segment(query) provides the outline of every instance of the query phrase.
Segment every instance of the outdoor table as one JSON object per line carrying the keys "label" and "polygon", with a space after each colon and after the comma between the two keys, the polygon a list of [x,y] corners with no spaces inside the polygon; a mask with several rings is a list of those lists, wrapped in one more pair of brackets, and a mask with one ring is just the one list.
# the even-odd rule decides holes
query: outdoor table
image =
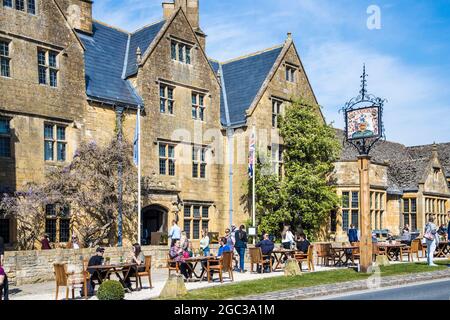
{"label": "outdoor table", "polygon": [[[349,261],[352,257],[352,253],[347,253],[347,251],[349,251],[353,252],[353,250],[355,250],[359,248],[358,246],[333,246],[335,247],[331,247],[331,250],[334,255],[338,260],[334,264],[334,266],[340,267],[341,266],[347,266],[349,265]],[[352,263],[354,263],[353,261],[352,259]]]}
{"label": "outdoor table", "polygon": [[[131,270],[137,266],[135,263],[124,263],[120,264],[111,264],[107,265],[89,266],[87,267],[88,273],[91,269],[97,276],[98,280],[101,285],[106,279],[110,279],[111,274],[115,274],[124,288],[126,288],[126,285],[124,281],[128,276]],[[85,273],[85,277],[87,276]]]}
{"label": "outdoor table", "polygon": [[197,256],[199,257],[194,257],[186,258],[185,261],[189,269],[196,278],[202,280],[204,275],[206,271],[206,268],[201,267],[201,272],[199,275],[196,271],[196,268],[198,264],[208,260],[217,259],[216,257],[212,256]]}
{"label": "outdoor table", "polygon": [[439,258],[440,257],[445,258],[450,252],[450,242],[448,241],[442,241],[436,246],[435,257]]}
{"label": "outdoor table", "polygon": [[289,256],[291,256],[295,254],[296,250],[280,249],[274,249],[272,252],[272,256],[274,257],[275,263],[273,269],[273,271],[280,269],[282,270],[281,264],[283,263],[283,257],[284,257],[289,260]]}
{"label": "outdoor table", "polygon": [[387,243],[385,244],[381,243],[377,243],[377,246],[386,250],[386,254],[387,258],[391,261],[396,261],[400,260],[400,249],[407,246],[404,244],[397,244],[391,243],[393,244]]}

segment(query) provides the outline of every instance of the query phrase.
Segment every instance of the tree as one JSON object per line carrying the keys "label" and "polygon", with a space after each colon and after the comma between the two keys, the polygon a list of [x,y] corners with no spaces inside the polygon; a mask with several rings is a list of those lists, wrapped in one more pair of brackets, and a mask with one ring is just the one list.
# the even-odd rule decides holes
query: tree
{"label": "tree", "polygon": [[137,171],[132,160],[132,145],[126,142],[119,143],[115,138],[105,146],[101,146],[94,142],[82,142],[76,152],[73,161],[66,167],[53,169],[47,174],[44,182],[39,185],[29,185],[26,191],[17,192],[12,196],[4,196],[0,204],[6,213],[17,219],[19,232],[19,249],[33,249],[34,242],[42,232],[45,219],[44,207],[48,204],[52,204],[60,208],[70,205],[72,228],[78,233],[85,244],[94,246],[106,240],[110,244],[115,245],[117,241],[118,175],[118,165],[122,162],[123,170],[123,234],[130,239],[136,238],[137,232]]}
{"label": "tree", "polygon": [[[257,201],[256,208],[259,231],[279,234],[284,224],[288,224],[295,229],[302,229],[311,239],[318,238],[322,227],[327,223],[330,211],[338,206],[338,198],[330,180],[334,167],[334,162],[338,160],[340,152],[340,145],[333,128],[325,123],[318,112],[320,107],[313,103],[300,99],[294,101],[287,109],[280,122],[280,134],[283,140],[284,174],[282,180],[272,171],[265,158],[260,156],[256,172],[256,195]],[[251,182],[248,193],[251,197]]]}

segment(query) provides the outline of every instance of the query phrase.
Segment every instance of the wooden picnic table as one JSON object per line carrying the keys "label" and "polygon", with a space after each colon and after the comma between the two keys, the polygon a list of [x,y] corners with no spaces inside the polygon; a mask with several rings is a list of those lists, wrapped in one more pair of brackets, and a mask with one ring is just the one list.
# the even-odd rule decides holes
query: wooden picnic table
{"label": "wooden picnic table", "polygon": [[283,263],[283,257],[287,258],[288,260],[290,255],[291,257],[295,254],[297,250],[289,249],[274,249],[272,252],[272,256],[274,257],[275,263],[273,269],[273,271],[280,269],[282,270],[281,264]]}
{"label": "wooden picnic table", "polygon": [[400,249],[405,247],[407,246],[406,244],[398,243],[377,243],[378,248],[383,248],[385,249],[387,258],[391,261],[396,261],[400,260]]}
{"label": "wooden picnic table", "polygon": [[[202,262],[206,262],[208,260],[218,259],[214,256],[197,256],[199,257],[195,257],[185,258],[185,261],[189,269],[195,277],[201,281],[207,269],[203,267]],[[201,273],[199,274],[196,272],[197,266],[200,263],[202,267],[201,269]]]}
{"label": "wooden picnic table", "polygon": [[437,245],[435,253],[435,257],[440,257],[445,258],[450,252],[450,241],[442,241]]}
{"label": "wooden picnic table", "polygon": [[[124,281],[128,276],[130,272],[133,268],[137,268],[137,264],[133,263],[123,263],[119,264],[109,264],[93,266],[88,266],[87,271],[93,275],[95,275],[101,285],[106,279],[110,279],[111,274],[115,274],[124,288],[126,288],[126,285]],[[88,275],[85,273],[85,278]]]}
{"label": "wooden picnic table", "polygon": [[334,264],[334,266],[340,267],[341,266],[347,266],[349,265],[349,261],[350,259],[354,265],[353,256],[353,250],[355,250],[359,248],[359,246],[344,245],[344,246],[333,246],[329,249],[333,252],[332,253],[337,260]]}

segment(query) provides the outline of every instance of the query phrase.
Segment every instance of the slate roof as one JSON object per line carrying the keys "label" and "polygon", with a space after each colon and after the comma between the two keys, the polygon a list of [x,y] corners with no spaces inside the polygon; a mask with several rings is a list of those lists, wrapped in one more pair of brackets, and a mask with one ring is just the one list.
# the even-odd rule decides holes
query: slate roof
{"label": "slate roof", "polygon": [[[399,143],[387,141],[381,141],[374,146],[371,152],[372,161],[381,163],[385,163],[389,165],[388,170],[388,193],[401,193],[405,191],[410,191],[417,190],[419,182],[423,177],[430,161],[432,156],[433,145],[429,145],[414,147],[407,147]],[[437,144],[437,147],[439,160],[446,171],[447,177],[450,172],[450,143]],[[355,148],[348,143],[344,143],[340,160],[342,161],[355,160],[358,154]],[[337,134],[339,141],[344,141],[344,133],[341,129],[336,129]]]}
{"label": "slate roof", "polygon": [[[221,63],[210,59],[210,63],[216,74],[221,66],[223,80],[222,87],[226,87],[226,97],[223,96],[223,89],[221,100],[221,120],[223,125],[232,125],[241,124],[246,122],[246,111],[251,105],[266,79],[280,54],[283,48],[283,45],[240,58],[235,59],[230,61]],[[224,105],[225,97],[228,103],[228,115]],[[227,123],[227,115],[229,118],[230,123]]]}
{"label": "slate roof", "polygon": [[108,102],[119,102],[135,106],[143,104],[142,100],[134,91],[130,83],[122,78],[127,49],[128,37],[127,33],[94,21],[93,24],[93,34],[90,36],[80,32],[78,34],[86,49],[84,53],[85,58],[86,93],[89,97]]}
{"label": "slate roof", "polygon": [[146,51],[166,22],[165,20],[160,21],[145,27],[137,31],[130,35],[130,41],[128,51],[128,56],[126,68],[126,72],[125,76],[128,77],[135,74],[137,72],[136,55],[137,48],[139,47],[143,56]]}

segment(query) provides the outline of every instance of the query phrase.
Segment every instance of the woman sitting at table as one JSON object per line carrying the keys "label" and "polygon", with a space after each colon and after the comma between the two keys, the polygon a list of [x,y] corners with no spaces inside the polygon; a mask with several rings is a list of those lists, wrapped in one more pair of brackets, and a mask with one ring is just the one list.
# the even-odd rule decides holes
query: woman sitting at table
{"label": "woman sitting at table", "polygon": [[141,272],[145,271],[145,258],[142,252],[141,247],[138,243],[134,243],[132,247],[132,250],[130,255],[127,259],[127,263],[137,264],[136,265],[136,267],[131,268],[131,269],[126,277],[126,272],[124,272],[124,274],[125,280],[124,280],[126,287],[130,290],[132,290],[131,282],[130,278],[132,277],[136,277],[137,276],[137,272]]}
{"label": "woman sitting at table", "polygon": [[188,270],[189,268],[186,262],[185,261],[184,255],[184,251],[181,247],[181,245],[180,240],[176,240],[170,250],[169,255],[173,262],[177,262],[179,264],[179,268],[186,280],[189,279],[189,274]]}

